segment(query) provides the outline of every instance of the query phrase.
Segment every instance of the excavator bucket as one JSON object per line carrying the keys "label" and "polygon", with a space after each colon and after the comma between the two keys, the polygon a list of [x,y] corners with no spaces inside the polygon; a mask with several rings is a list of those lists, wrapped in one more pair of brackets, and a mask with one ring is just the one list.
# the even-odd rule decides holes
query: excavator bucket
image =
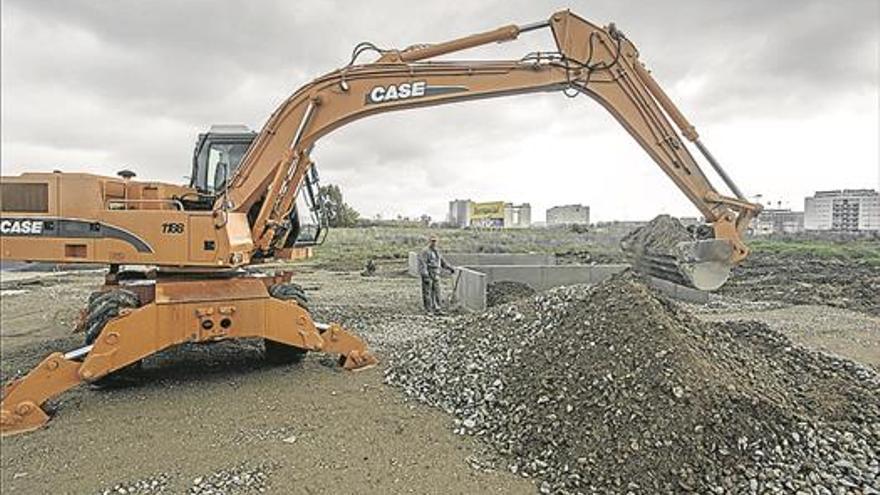
{"label": "excavator bucket", "polygon": [[691,286],[698,289],[710,291],[720,288],[729,278],[732,268],[730,261],[732,254],[732,247],[728,241],[712,239],[680,243],[677,247],[679,268]]}
{"label": "excavator bucket", "polygon": [[675,283],[703,290],[710,291],[720,288],[729,278],[733,266],[732,261],[733,248],[728,241],[716,239],[694,239],[694,235],[677,220],[667,215],[660,215],[643,227],[632,232],[621,241],[621,246],[628,255],[635,269],[643,273]]}

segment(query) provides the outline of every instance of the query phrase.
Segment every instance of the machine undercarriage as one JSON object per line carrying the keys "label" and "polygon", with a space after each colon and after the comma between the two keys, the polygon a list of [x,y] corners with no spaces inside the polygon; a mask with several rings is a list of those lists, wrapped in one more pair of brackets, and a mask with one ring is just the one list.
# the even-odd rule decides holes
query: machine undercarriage
{"label": "machine undercarriage", "polygon": [[276,363],[295,362],[309,351],[339,354],[339,365],[348,370],[364,369],[377,363],[363,341],[338,325],[318,323],[311,318],[302,289],[292,282],[290,272],[269,276],[244,272],[216,277],[172,276],[107,285],[91,299],[79,326],[85,334],[86,346],[63,353],[58,351],[47,357],[28,374],[3,387],[0,411],[0,434],[5,435],[27,432],[40,427],[50,419],[42,407],[46,401],[82,383],[101,383],[155,353],[185,343],[205,344],[228,339],[247,338],[264,338],[266,359]]}

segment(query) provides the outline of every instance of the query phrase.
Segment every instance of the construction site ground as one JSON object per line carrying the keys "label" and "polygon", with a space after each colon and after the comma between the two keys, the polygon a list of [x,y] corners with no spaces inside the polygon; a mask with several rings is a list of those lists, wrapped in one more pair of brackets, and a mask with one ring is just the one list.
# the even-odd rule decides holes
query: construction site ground
{"label": "construction site ground", "polygon": [[[305,493],[535,493],[533,482],[503,469],[481,469],[479,440],[456,434],[451,415],[407,399],[396,389],[383,384],[383,365],[353,374],[336,369],[332,358],[316,354],[293,366],[269,366],[262,361],[260,342],[229,342],[206,346],[185,346],[150,359],[120,387],[100,389],[79,386],[53,403],[58,411],[48,427],[30,434],[4,438],[0,452],[0,481],[6,493]],[[381,361],[386,348],[415,339],[422,339],[454,323],[456,316],[429,317],[421,312],[418,281],[405,276],[403,260],[380,261],[377,276],[363,278],[356,270],[337,271],[314,260],[294,268],[298,282],[307,288],[316,320],[341,322],[366,339]],[[78,347],[83,336],[70,334],[78,312],[103,275],[98,270],[60,273],[3,273],[0,324],[0,369],[3,381],[32,367],[51,351]],[[773,291],[761,293],[768,298],[744,297],[735,289],[710,304],[686,308],[704,320],[762,320],[800,344],[832,353],[880,370],[880,313],[871,299],[859,301],[852,310],[845,305],[797,304],[789,296],[772,299]],[[864,272],[876,278],[876,267]],[[445,279],[447,295],[452,281]]]}

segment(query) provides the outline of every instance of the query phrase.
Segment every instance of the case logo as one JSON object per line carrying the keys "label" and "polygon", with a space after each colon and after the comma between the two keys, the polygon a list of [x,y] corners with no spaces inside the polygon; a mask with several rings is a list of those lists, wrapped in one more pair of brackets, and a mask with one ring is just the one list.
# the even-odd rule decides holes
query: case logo
{"label": "case logo", "polygon": [[415,82],[408,82],[395,85],[379,86],[372,88],[368,95],[368,103],[376,103],[420,97],[425,96],[427,85],[425,81],[417,81]]}
{"label": "case logo", "polygon": [[469,89],[464,86],[429,86],[425,80],[386,85],[379,85],[372,88],[366,95],[366,104],[376,104],[445,94],[466,91]]}
{"label": "case logo", "polygon": [[0,234],[38,235],[42,234],[44,225],[42,220],[13,220],[5,219],[0,221]]}

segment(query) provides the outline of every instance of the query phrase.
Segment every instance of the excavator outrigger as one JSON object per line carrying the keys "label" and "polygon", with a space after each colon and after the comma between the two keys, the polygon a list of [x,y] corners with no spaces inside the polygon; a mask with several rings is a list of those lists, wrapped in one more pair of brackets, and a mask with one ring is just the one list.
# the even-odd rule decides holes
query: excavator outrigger
{"label": "excavator outrigger", "polygon": [[[178,344],[247,337],[265,338],[267,356],[290,361],[310,350],[337,353],[344,367],[354,369],[376,363],[362,341],[338,325],[313,322],[302,290],[285,274],[270,276],[246,270],[248,266],[281,257],[291,249],[320,242],[324,229],[317,174],[310,154],[317,140],[336,128],[363,117],[384,112],[514,94],[557,91],[591,96],[612,114],[692,202],[712,227],[713,238],[697,242],[681,262],[693,268],[694,285],[713,285],[749,253],[740,235],[761,207],[747,201],[702,144],[697,133],[640,62],[635,46],[613,25],[599,27],[570,12],[561,10],[545,21],[521,26],[512,25],[446,42],[385,50],[366,42],[355,47],[350,63],[303,86],[279,106],[258,134],[216,132],[200,137],[189,187],[132,180],[133,174],[124,170],[120,178],[68,173],[29,173],[2,179],[0,233],[3,259],[68,263],[102,263],[111,266],[104,288],[91,298],[82,323],[87,346],[65,353],[52,353],[28,374],[4,387],[0,416],[0,432],[5,435],[37,429],[49,420],[41,406],[49,399],[83,382],[97,382],[159,351]],[[523,33],[548,28],[556,41],[557,51],[532,53],[516,61],[434,61],[437,57],[484,44],[513,40]],[[715,191],[669,120],[701,151],[733,193],[733,197]],[[119,266],[146,265],[157,267],[149,277],[129,277]],[[357,63],[365,52],[375,52],[379,57],[371,63]],[[320,220],[309,230],[302,221],[308,214]]]}

